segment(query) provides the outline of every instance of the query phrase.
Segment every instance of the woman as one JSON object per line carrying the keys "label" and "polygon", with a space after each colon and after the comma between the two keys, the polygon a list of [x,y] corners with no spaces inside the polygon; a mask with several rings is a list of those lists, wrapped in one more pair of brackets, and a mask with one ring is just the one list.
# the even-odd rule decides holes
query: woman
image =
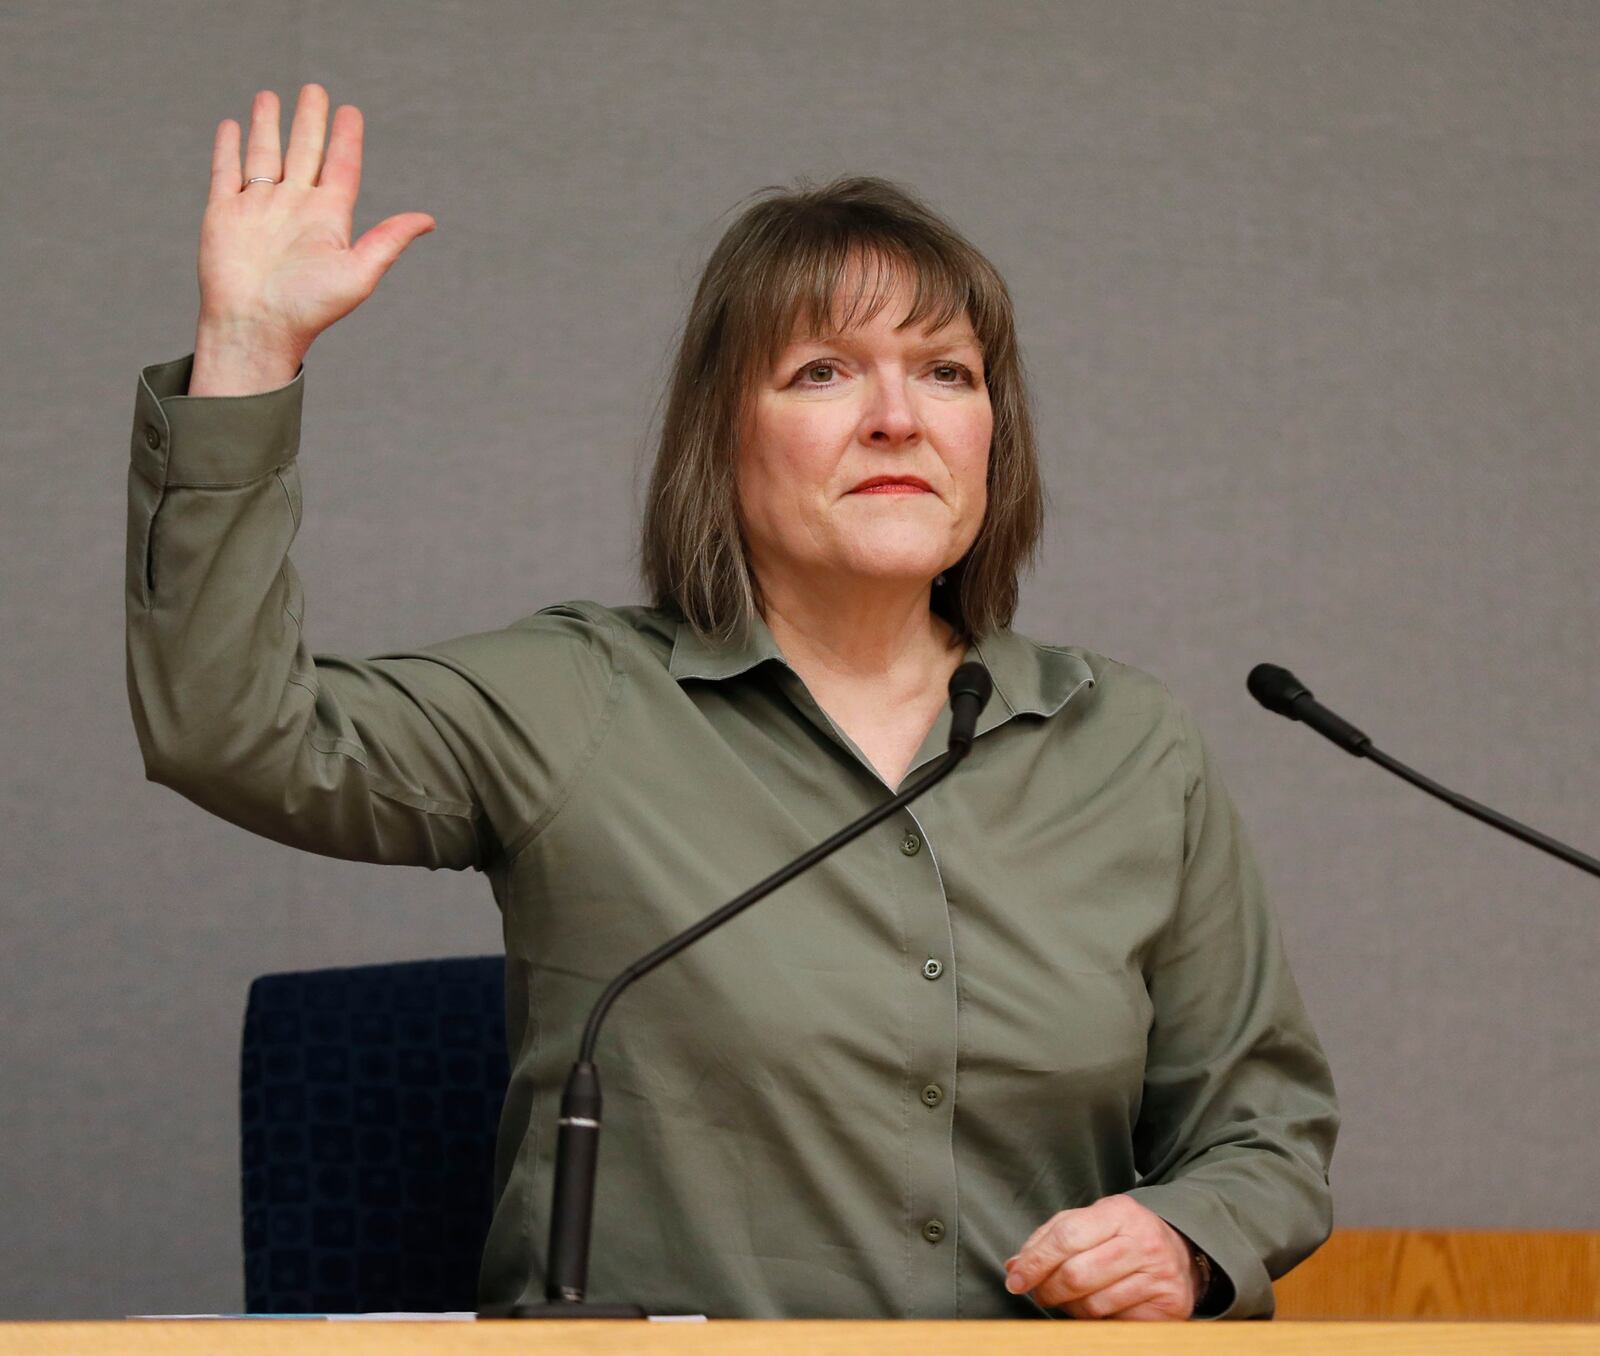
{"label": "woman", "polygon": [[276,96],[259,93],[242,175],[237,124],[219,125],[200,252],[201,316],[193,355],[143,371],[134,426],[127,605],[130,699],[148,775],[236,824],[307,850],[353,859],[484,871],[503,914],[512,1074],[499,1136],[498,1196],[479,1283],[483,1304],[540,1297],[557,1096],[591,1001],[623,966],[861,814],[945,749],[947,677],[967,657],[985,663],[996,685],[968,761],[939,787],[628,991],[599,1040],[607,1097],[589,1298],[732,1316],[1252,1316],[1272,1313],[1271,1281],[1319,1246],[1331,1225],[1327,1172],[1338,1121],[1332,1084],[1238,819],[1193,722],[1156,678],[1077,646],[1040,645],[1008,628],[1041,524],[1041,493],[1008,292],[988,261],[927,209],[883,181],[857,178],[755,204],[729,229],[704,270],[681,344],[643,531],[652,606],[552,605],[503,629],[361,661],[310,652],[300,634],[303,594],[287,553],[300,519],[298,448],[304,354],[317,334],[356,306],[431,217],[401,213],[348,244],[361,164],[361,115],[341,106],[323,158],[328,96],[305,85],[281,164]]}

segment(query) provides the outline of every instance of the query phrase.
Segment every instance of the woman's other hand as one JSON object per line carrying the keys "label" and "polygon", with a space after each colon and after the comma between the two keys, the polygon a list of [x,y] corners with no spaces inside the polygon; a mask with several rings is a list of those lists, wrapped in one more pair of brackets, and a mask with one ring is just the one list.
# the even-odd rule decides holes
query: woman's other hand
{"label": "woman's other hand", "polygon": [[[397,214],[375,225],[352,245],[350,237],[360,182],[364,124],[360,111],[351,104],[338,107],[324,155],[330,97],[322,86],[308,82],[301,90],[285,154],[280,147],[280,101],[270,89],[256,93],[242,174],[239,160],[240,126],[224,118],[215,134],[210,191],[202,224],[198,266],[201,301],[194,372],[188,394],[240,394],[220,387],[252,385],[259,390],[291,381],[315,337],[366,299],[391,265],[415,238],[436,228],[433,217],[417,212]],[[276,182],[248,184],[260,175]]]}
{"label": "woman's other hand", "polygon": [[1159,1216],[1125,1194],[1102,1198],[1091,1206],[1061,1211],[1035,1230],[1015,1256],[1007,1260],[1007,1289],[1016,1294],[1031,1290],[1042,1306],[1063,1308],[1075,1318],[1188,1319],[1196,1301],[1191,1249],[1182,1235]]}

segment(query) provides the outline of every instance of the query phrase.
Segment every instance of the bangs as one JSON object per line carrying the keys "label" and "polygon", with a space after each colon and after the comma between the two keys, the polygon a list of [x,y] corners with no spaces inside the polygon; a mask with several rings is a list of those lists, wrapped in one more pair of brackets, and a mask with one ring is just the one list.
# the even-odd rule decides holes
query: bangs
{"label": "bangs", "polygon": [[747,331],[758,336],[768,370],[775,365],[785,348],[794,342],[825,339],[869,322],[880,313],[904,278],[910,280],[913,302],[897,330],[922,325],[935,332],[967,315],[983,352],[990,350],[979,324],[972,283],[955,262],[928,242],[837,230],[811,239],[774,240],[766,270],[771,284],[755,289]]}

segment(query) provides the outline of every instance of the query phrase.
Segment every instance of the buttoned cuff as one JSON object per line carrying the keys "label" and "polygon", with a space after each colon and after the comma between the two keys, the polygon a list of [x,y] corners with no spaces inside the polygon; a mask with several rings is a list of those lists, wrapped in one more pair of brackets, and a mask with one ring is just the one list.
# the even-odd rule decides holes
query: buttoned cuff
{"label": "buttoned cuff", "polygon": [[303,395],[303,362],[290,382],[270,391],[240,396],[187,396],[194,358],[192,352],[181,358],[143,368],[137,392],[132,451],[135,469],[157,489],[186,486],[219,488],[250,483],[290,462],[298,453]]}
{"label": "buttoned cuff", "polygon": [[1263,1263],[1214,1194],[1178,1181],[1136,1187],[1126,1193],[1188,1238],[1210,1258],[1214,1267],[1211,1294],[1192,1316],[1196,1320],[1227,1318],[1271,1318],[1276,1304],[1270,1280]]}

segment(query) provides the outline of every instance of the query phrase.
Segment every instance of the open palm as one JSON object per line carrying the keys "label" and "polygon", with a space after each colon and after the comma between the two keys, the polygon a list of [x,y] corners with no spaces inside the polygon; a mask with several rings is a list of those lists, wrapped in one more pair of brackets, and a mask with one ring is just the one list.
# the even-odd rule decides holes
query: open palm
{"label": "open palm", "polygon": [[[324,155],[330,97],[320,84],[307,83],[300,92],[286,155],[280,148],[278,97],[267,89],[256,95],[242,174],[239,160],[240,126],[230,118],[219,123],[214,142],[210,191],[202,224],[198,268],[203,322],[251,326],[297,362],[318,334],[359,305],[412,240],[436,228],[435,219],[423,213],[403,213],[384,219],[352,244],[350,238],[360,183],[364,122],[355,105],[339,106]],[[247,183],[262,176],[273,182]]]}

